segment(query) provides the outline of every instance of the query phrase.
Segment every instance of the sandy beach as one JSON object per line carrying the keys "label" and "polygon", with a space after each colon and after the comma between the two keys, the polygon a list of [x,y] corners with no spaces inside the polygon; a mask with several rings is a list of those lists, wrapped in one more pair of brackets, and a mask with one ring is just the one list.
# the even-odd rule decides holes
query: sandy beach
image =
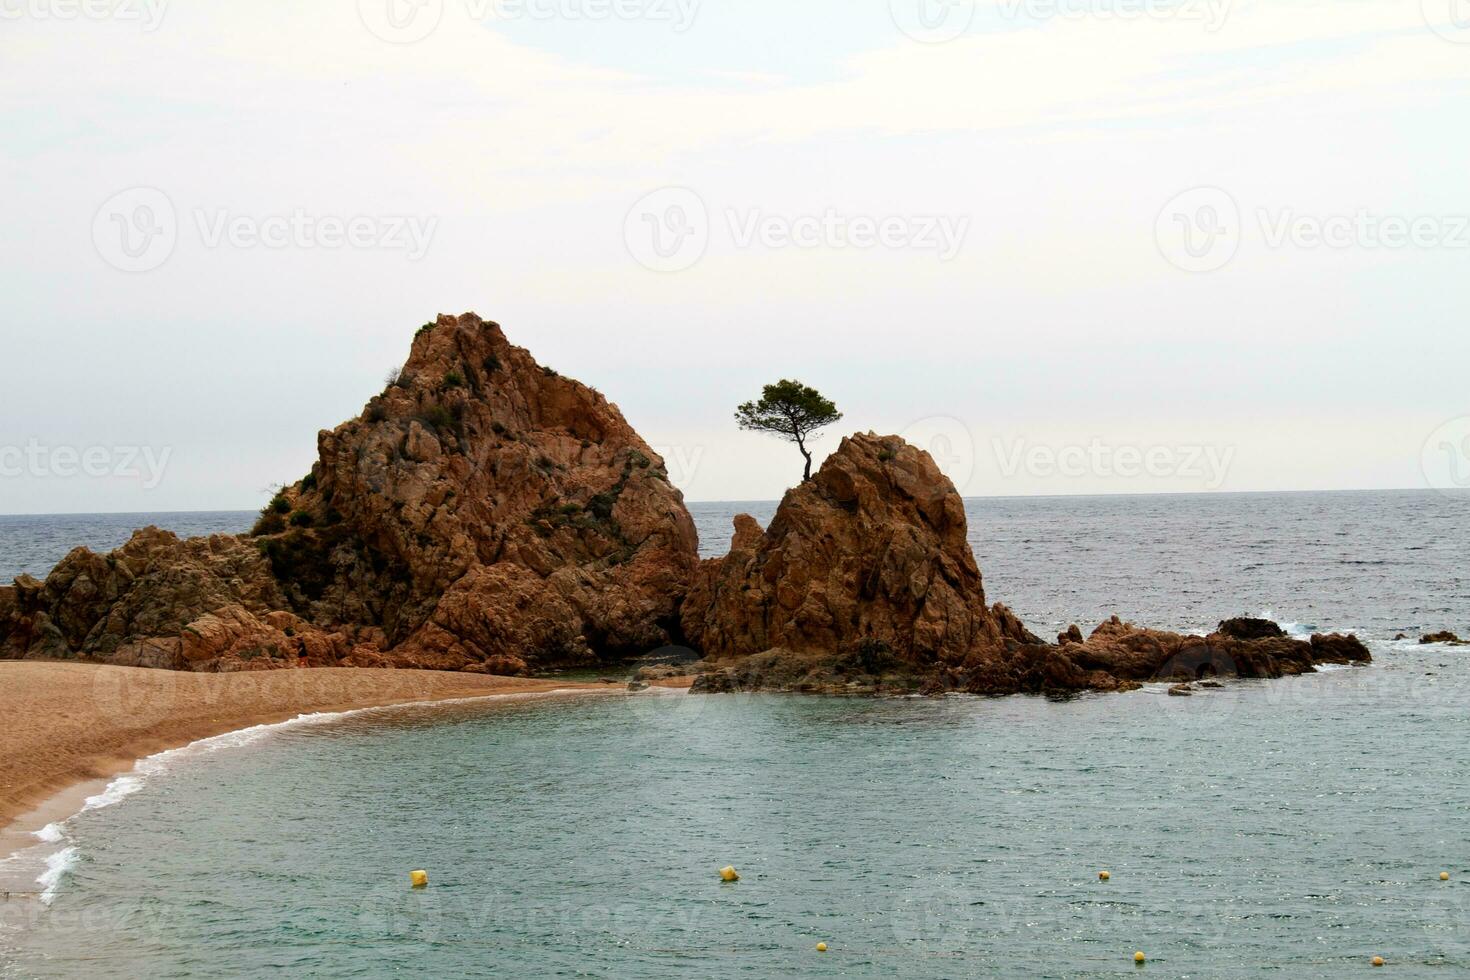
{"label": "sandy beach", "polygon": [[[33,829],[25,817],[47,802],[42,819],[68,813],[50,814],[54,798],[66,799],[67,790],[129,770],[139,758],[203,738],[251,726],[283,721],[304,713],[342,711],[379,706],[506,694],[530,694],[571,689],[594,691],[621,690],[610,685],[429,671],[326,668],[206,674],[70,663],[0,662],[0,774],[0,829]],[[0,845],[0,857],[10,850]]]}

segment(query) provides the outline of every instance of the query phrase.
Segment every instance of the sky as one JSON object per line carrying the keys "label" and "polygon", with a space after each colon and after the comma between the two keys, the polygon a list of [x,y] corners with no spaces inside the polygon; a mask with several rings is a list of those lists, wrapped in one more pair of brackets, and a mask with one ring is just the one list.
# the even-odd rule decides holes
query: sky
{"label": "sky", "polygon": [[331,0],[185,4],[158,0],[0,0],[0,364],[0,514],[251,509],[312,465],[317,433],[357,414],[435,314],[477,311],[546,364],[602,390],[656,450],[689,500],[775,499],[801,475],[796,448],[734,426],[733,408],[779,378],[797,378],[833,398],[846,416],[814,444],[819,460],[849,431],[899,433],[930,451],[966,496],[1454,487],[1470,486],[1470,125],[1470,0]]}

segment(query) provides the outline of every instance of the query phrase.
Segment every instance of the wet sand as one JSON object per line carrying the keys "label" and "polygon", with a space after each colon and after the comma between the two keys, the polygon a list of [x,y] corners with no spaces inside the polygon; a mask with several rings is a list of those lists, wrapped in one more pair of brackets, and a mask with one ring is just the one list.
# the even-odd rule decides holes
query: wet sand
{"label": "wet sand", "polygon": [[531,694],[570,689],[607,692],[621,690],[621,686],[429,671],[361,669],[308,669],[206,674],[70,663],[0,661],[0,829],[0,858],[14,849],[6,838],[73,814],[98,783],[132,768],[137,759],[204,738],[256,725],[280,722],[304,713],[344,711],[369,707],[508,694]]}

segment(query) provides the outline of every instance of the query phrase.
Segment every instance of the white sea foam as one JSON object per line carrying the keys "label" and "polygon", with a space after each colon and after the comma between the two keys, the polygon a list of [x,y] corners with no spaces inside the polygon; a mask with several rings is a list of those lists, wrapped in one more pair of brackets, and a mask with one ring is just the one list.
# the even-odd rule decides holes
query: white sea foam
{"label": "white sea foam", "polygon": [[[1308,640],[1315,633],[1319,631],[1315,624],[1306,624],[1295,622],[1278,622],[1277,624],[1291,639]],[[1267,609],[1260,614],[1259,618],[1275,622],[1275,617],[1272,611]]]}
{"label": "white sea foam", "polygon": [[[65,830],[67,824],[80,814],[111,806],[142,790],[150,778],[168,771],[179,761],[257,742],[278,732],[327,724],[351,717],[419,708],[430,708],[487,701],[528,699],[558,695],[588,693],[577,689],[556,689],[546,692],[519,692],[371,707],[338,712],[323,712],[304,714],[282,722],[254,726],[201,739],[182,747],[163,751],[139,760],[132,771],[111,781],[102,792],[86,799],[78,813],[64,820],[49,824],[32,834],[44,844],[60,844],[68,840]],[[69,845],[44,854],[44,870],[36,880],[42,888],[41,901],[50,904],[64,875],[79,859],[77,846]],[[4,860],[34,859],[29,849]]]}
{"label": "white sea foam", "polygon": [[79,852],[77,847],[70,846],[50,854],[45,860],[46,870],[35,880],[42,888],[41,901],[48,905],[54,900],[58,886],[66,873],[77,863]]}
{"label": "white sea foam", "polygon": [[32,832],[34,836],[44,843],[60,843],[64,838],[64,834],[59,824],[55,823],[50,823],[39,830]]}
{"label": "white sea foam", "polygon": [[87,798],[80,812],[85,812],[106,807],[114,804],[140,790],[143,785],[143,780],[139,777],[131,774],[118,777],[109,783],[102,793]]}

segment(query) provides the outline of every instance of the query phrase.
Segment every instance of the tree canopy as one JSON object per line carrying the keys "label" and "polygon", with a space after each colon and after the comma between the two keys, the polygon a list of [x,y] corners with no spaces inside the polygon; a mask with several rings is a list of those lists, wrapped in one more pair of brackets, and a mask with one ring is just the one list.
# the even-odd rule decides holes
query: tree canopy
{"label": "tree canopy", "polygon": [[805,458],[804,480],[810,480],[812,457],[806,446],[807,439],[818,430],[843,418],[834,403],[815,389],[798,381],[785,379],[763,387],[762,397],[757,401],[747,402],[739,406],[735,414],[740,429],[769,433],[796,444]]}

